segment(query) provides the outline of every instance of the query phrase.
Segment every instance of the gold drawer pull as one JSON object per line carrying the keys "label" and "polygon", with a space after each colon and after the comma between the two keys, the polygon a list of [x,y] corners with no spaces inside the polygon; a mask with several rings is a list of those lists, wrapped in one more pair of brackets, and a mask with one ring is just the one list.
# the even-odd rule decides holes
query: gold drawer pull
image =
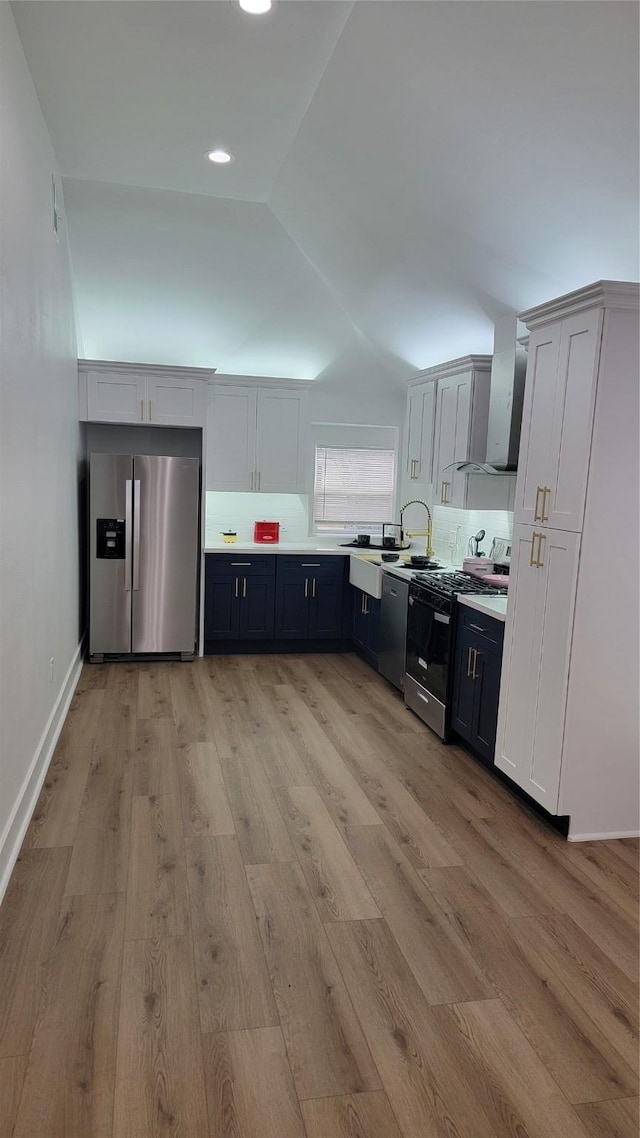
{"label": "gold drawer pull", "polygon": [[543,522],[549,521],[549,514],[546,512],[547,508],[547,494],[550,500],[551,490],[549,487],[542,487],[542,515],[540,520]]}

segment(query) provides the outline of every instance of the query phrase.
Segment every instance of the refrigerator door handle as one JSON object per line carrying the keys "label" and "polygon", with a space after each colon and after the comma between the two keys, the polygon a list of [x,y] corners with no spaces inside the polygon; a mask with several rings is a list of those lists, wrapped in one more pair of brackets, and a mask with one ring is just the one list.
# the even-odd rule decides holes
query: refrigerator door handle
{"label": "refrigerator door handle", "polygon": [[132,480],[128,478],[125,482],[125,548],[124,571],[124,586],[126,592],[131,590],[132,539]]}
{"label": "refrigerator door handle", "polygon": [[139,590],[140,543],[140,495],[141,485],[140,480],[136,479],[133,485],[134,492],[133,499],[133,591]]}

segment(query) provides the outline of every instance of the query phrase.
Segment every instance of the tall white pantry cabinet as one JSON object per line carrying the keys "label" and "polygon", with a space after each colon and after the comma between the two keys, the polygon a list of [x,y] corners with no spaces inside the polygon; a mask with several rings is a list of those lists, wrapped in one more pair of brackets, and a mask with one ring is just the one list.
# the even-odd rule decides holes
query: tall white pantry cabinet
{"label": "tall white pantry cabinet", "polygon": [[530,334],[523,420],[517,480],[508,611],[506,624],[495,765],[552,814],[569,816],[569,840],[631,836],[639,833],[638,658],[639,606],[638,560],[639,286],[631,283],[602,281],[521,314]]}

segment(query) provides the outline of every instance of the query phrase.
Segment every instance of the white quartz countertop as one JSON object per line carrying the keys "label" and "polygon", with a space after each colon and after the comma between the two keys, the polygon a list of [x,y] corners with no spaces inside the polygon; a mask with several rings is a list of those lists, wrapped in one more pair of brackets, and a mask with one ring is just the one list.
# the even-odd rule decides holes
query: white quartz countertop
{"label": "white quartz countertop", "polygon": [[458,603],[474,609],[503,622],[506,620],[507,606],[508,600],[507,595],[501,596],[488,596],[480,595],[466,594],[463,596],[458,595]]}
{"label": "white quartz countertop", "polygon": [[320,543],[311,540],[307,542],[301,541],[288,543],[281,541],[277,543],[260,543],[241,541],[234,543],[214,542],[204,546],[204,553],[279,554],[300,554],[339,555],[348,556],[354,553],[354,548],[345,548],[328,542]]}

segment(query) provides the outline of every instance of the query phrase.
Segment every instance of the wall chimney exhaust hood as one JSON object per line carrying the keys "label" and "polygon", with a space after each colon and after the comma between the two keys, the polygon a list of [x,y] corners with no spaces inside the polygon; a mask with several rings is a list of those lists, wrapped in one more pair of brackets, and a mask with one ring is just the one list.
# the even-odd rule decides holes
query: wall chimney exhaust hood
{"label": "wall chimney exhaust hood", "polygon": [[516,337],[519,333],[517,316],[512,314],[498,320],[495,326],[491,377],[486,462],[462,462],[454,464],[457,470],[469,473],[492,475],[516,473],[520,439],[527,353]]}

